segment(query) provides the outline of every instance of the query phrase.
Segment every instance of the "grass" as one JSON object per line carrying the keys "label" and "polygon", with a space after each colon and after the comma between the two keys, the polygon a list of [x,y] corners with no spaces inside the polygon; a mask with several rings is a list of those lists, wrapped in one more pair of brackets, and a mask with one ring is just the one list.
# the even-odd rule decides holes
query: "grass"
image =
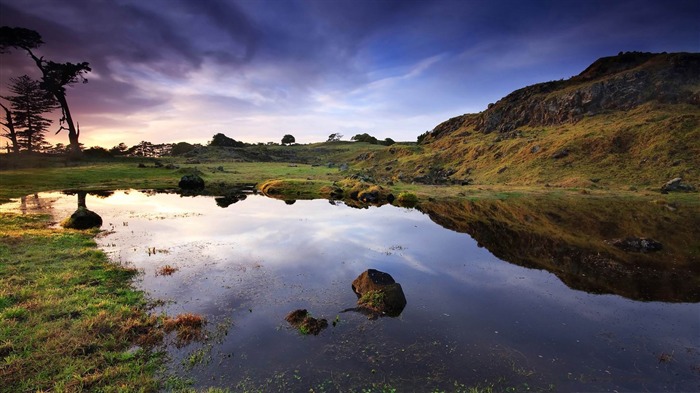
{"label": "grass", "polygon": [[201,340],[204,335],[203,328],[206,323],[205,318],[200,315],[189,313],[178,314],[175,318],[167,317],[163,323],[163,328],[166,333],[176,331],[176,345],[179,347],[186,345],[194,341]]}
{"label": "grass", "polygon": [[358,305],[367,307],[373,310],[379,311],[383,309],[384,305],[385,297],[385,293],[381,291],[377,290],[371,290],[363,294],[358,301]]}
{"label": "grass", "polygon": [[160,363],[160,356],[149,349],[149,345],[157,341],[156,319],[146,313],[144,296],[130,287],[130,282],[136,271],[109,263],[105,254],[97,249],[90,233],[47,228],[51,217],[44,215],[20,215],[0,213],[0,353],[3,359],[0,375],[4,391],[126,391],[157,391],[159,384],[155,376]]}
{"label": "grass", "polygon": [[[411,183],[414,177],[427,174],[435,170],[452,170],[451,179],[468,180],[476,186],[488,185],[574,187],[583,187],[616,191],[635,187],[639,189],[657,189],[671,178],[679,177],[696,186],[700,179],[700,147],[697,142],[700,137],[700,109],[689,105],[672,105],[649,103],[628,111],[612,112],[584,118],[580,122],[544,127],[521,127],[519,135],[511,139],[500,139],[498,133],[486,134],[464,127],[453,132],[430,140],[424,145],[391,150],[387,148],[373,152],[368,159],[352,162],[360,169],[383,181]],[[568,150],[570,155],[557,159],[552,158],[553,154],[564,149]]]}
{"label": "grass", "polygon": [[[179,270],[179,268],[171,266],[172,265],[164,265],[156,270],[156,275],[169,276],[175,273],[175,272]],[[149,250],[149,254],[150,256],[150,252]]]}

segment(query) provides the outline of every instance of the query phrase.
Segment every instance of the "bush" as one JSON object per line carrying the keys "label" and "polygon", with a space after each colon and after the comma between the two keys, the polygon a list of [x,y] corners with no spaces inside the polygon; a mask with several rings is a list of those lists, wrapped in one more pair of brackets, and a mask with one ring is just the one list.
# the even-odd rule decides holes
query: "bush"
{"label": "bush", "polygon": [[216,133],[213,137],[212,141],[210,142],[210,146],[231,147],[244,147],[245,143],[234,140],[221,133]]}
{"label": "bush", "polygon": [[396,199],[398,205],[403,206],[410,207],[414,206],[418,203],[418,199],[416,195],[412,193],[408,192],[401,192]]}
{"label": "bush", "polygon": [[93,158],[109,158],[113,157],[111,153],[107,150],[104,148],[97,146],[89,148],[83,151],[83,153],[86,157]]}
{"label": "bush", "polygon": [[171,150],[171,155],[176,156],[185,154],[191,151],[195,148],[192,144],[185,142],[181,142],[174,144]]}

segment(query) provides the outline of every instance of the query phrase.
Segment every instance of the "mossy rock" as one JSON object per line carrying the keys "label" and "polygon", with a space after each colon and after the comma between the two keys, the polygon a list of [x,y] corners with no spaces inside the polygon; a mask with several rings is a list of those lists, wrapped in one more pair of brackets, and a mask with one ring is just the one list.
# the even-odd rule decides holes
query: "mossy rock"
{"label": "mossy rock", "polygon": [[195,174],[187,174],[180,179],[179,186],[182,189],[203,189],[205,185],[204,181],[199,175]]}
{"label": "mossy rock", "polygon": [[84,207],[79,207],[72,215],[64,220],[61,225],[65,228],[76,229],[81,230],[93,228],[98,228],[102,226],[103,221],[101,217],[96,213]]}
{"label": "mossy rock", "polygon": [[373,269],[369,269],[357,277],[352,284],[352,288],[358,297],[358,306],[374,313],[384,315],[395,317],[400,315],[407,303],[404,293],[400,284],[395,282],[392,276],[386,273]]}
{"label": "mossy rock", "polygon": [[298,309],[289,313],[285,318],[288,323],[299,330],[300,333],[317,335],[324,329],[329,325],[326,319],[318,319],[311,317],[311,316],[306,309]]}

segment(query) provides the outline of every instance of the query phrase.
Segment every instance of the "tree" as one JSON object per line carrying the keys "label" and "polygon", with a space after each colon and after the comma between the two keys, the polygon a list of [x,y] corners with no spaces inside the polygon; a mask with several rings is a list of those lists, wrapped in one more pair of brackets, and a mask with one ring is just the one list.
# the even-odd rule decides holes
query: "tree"
{"label": "tree", "polygon": [[[42,57],[37,57],[33,51],[44,43],[39,33],[33,30],[22,28],[12,28],[4,25],[0,30],[0,53],[8,53],[10,48],[21,49],[28,53],[42,73],[41,87],[55,97],[62,111],[61,126],[57,133],[64,129],[67,129],[70,143],[70,154],[77,157],[82,153],[79,141],[79,126],[74,123],[67,100],[65,87],[80,81],[85,84],[87,80],[83,74],[92,71],[88,62],[74,63],[58,63],[46,60]],[[63,126],[63,124],[67,124],[67,128]]]}
{"label": "tree", "polygon": [[396,143],[392,138],[385,138],[385,139],[382,144],[386,146],[390,146]]}
{"label": "tree", "polygon": [[291,134],[288,134],[284,135],[281,141],[282,145],[287,145],[295,143],[295,138]]}
{"label": "tree", "polygon": [[419,145],[423,144],[423,143],[427,137],[431,135],[431,131],[425,131],[424,133],[420,134],[417,138],[417,144]]}
{"label": "tree", "polygon": [[111,155],[123,155],[127,153],[128,147],[125,143],[122,142],[108,150]]}
{"label": "tree", "polygon": [[173,145],[171,151],[171,155],[176,156],[185,154],[195,149],[195,146],[189,143],[185,142],[180,142]]}
{"label": "tree", "polygon": [[341,133],[332,133],[334,134],[330,134],[327,140],[327,142],[339,142],[343,136]]}
{"label": "tree", "polygon": [[231,147],[243,147],[246,145],[242,142],[236,141],[236,140],[228,137],[222,133],[218,133],[213,136],[212,140],[209,144],[210,146]]}
{"label": "tree", "polygon": [[[0,102],[0,106],[1,106],[5,112],[5,122],[0,122],[4,126],[7,128],[7,132],[1,135],[7,138],[12,142],[12,151],[15,153],[19,153],[20,149],[19,143],[17,137],[17,133],[14,126],[13,118],[12,113],[9,108],[8,108]],[[10,148],[8,146],[8,153],[10,152]]]}
{"label": "tree", "polygon": [[40,87],[40,83],[32,79],[26,75],[17,78],[11,78],[10,92],[14,95],[2,97],[11,103],[13,119],[15,132],[18,145],[30,152],[41,149],[42,143],[46,141],[44,135],[53,120],[44,117],[43,114],[59,108],[53,96],[48,93]]}
{"label": "tree", "polygon": [[372,144],[378,144],[378,142],[377,138],[372,136],[367,133],[362,133],[364,134],[358,134],[352,137],[351,140],[359,142],[364,142]]}

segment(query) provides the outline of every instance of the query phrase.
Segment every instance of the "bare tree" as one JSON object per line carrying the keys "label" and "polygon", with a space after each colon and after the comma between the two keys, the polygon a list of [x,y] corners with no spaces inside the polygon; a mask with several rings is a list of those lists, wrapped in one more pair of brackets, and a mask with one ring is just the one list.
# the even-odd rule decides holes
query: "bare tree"
{"label": "bare tree", "polygon": [[66,86],[79,82],[86,83],[87,81],[83,74],[92,71],[88,62],[74,63],[58,63],[36,56],[33,51],[44,43],[39,33],[34,30],[4,26],[0,29],[0,53],[6,53],[12,48],[24,50],[33,60],[42,73],[41,87],[54,96],[62,111],[61,127],[57,133],[64,129],[68,131],[70,146],[70,154],[74,156],[80,156],[81,152],[79,140],[79,129],[75,126],[66,97]]}
{"label": "bare tree", "polygon": [[[5,122],[0,122],[0,123],[7,128],[7,132],[1,135],[7,138],[12,142],[12,151],[15,153],[19,153],[20,149],[19,142],[18,144],[17,134],[15,130],[14,125],[12,113],[9,108],[8,108],[0,102],[0,107],[2,107],[5,112]],[[8,154],[10,150],[8,146]]]}

